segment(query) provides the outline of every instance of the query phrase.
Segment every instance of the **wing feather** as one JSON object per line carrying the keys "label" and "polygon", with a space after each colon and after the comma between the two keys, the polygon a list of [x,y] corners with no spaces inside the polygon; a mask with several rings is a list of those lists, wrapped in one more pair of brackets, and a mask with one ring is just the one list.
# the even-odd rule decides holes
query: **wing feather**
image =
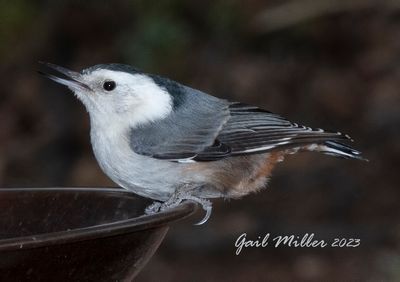
{"label": "wing feather", "polygon": [[219,99],[169,80],[162,80],[165,86],[169,88],[169,93],[173,94],[174,105],[174,109],[172,113],[164,119],[142,125],[131,129],[130,134],[130,146],[135,153],[159,159],[174,161],[201,160],[217,160],[228,156],[231,152],[230,147],[218,141],[217,136],[230,116],[229,111],[229,104],[226,100]]}
{"label": "wing feather", "polygon": [[265,152],[286,147],[295,147],[303,144],[322,143],[329,140],[334,141],[344,140],[349,138],[341,133],[326,132],[321,129],[314,129],[293,123],[273,113],[255,107],[240,103],[233,103],[230,107],[230,113],[231,117],[225,125],[220,133],[217,137],[221,142],[225,143],[231,147],[231,155],[238,155],[257,152]]}
{"label": "wing feather", "polygon": [[[136,153],[159,159],[181,162],[196,161],[214,161],[233,156],[287,149],[288,148],[297,148],[311,144],[325,144],[329,142],[333,143],[350,138],[342,133],[327,132],[321,129],[313,129],[293,123],[280,116],[253,106],[240,103],[231,103],[179,84],[170,80],[164,80],[154,79],[161,87],[165,87],[174,99],[174,111],[166,119],[131,129],[130,146]],[[335,145],[335,151],[343,147]]]}

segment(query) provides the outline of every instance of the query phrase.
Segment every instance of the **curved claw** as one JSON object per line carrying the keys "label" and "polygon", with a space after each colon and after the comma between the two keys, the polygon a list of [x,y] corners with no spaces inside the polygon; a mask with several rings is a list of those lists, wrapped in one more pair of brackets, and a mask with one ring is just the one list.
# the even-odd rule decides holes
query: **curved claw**
{"label": "curved claw", "polygon": [[207,222],[211,215],[212,209],[211,203],[210,205],[204,206],[206,205],[202,205],[203,208],[206,212],[206,214],[202,220],[197,223],[193,224],[196,225],[201,225]]}

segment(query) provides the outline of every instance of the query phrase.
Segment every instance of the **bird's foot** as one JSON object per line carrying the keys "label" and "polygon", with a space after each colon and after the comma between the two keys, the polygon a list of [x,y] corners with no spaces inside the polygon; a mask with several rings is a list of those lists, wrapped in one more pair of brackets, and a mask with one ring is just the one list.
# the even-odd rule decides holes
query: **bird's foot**
{"label": "bird's foot", "polygon": [[154,202],[145,209],[145,213],[149,215],[149,214],[153,214],[177,207],[181,203],[186,200],[195,202],[201,205],[206,212],[206,214],[203,219],[199,222],[194,225],[201,225],[205,223],[210,218],[212,210],[212,204],[209,200],[191,195],[188,191],[178,191],[172,195],[168,200],[163,203],[156,201]]}
{"label": "bird's foot", "polygon": [[162,203],[157,201],[154,201],[152,204],[146,207],[145,212],[146,215],[156,214],[156,213],[160,212],[160,210]]}
{"label": "bird's foot", "polygon": [[183,200],[187,200],[195,202],[201,205],[203,209],[204,210],[206,211],[206,215],[204,216],[202,220],[194,224],[195,225],[201,225],[207,222],[211,215],[212,211],[212,202],[209,200],[203,198],[199,198],[191,195],[187,195]]}

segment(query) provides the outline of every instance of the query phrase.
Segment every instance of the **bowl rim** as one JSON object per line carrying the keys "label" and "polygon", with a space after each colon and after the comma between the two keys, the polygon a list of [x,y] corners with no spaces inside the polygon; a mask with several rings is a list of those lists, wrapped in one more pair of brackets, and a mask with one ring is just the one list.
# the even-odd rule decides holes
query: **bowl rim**
{"label": "bowl rim", "polygon": [[[193,214],[197,209],[198,205],[193,202],[187,201],[174,208],[156,214],[148,215],[142,215],[138,217],[102,224],[69,230],[46,233],[34,235],[0,239],[0,251],[11,250],[17,250],[69,243],[113,236],[149,229],[160,227],[185,218]],[[103,188],[97,187],[93,188],[85,187],[43,187],[39,188],[0,188],[0,192],[12,192],[31,191],[38,192],[59,191],[74,192],[72,191],[87,192],[117,193],[130,194],[138,197],[142,197],[128,190],[121,188]]]}

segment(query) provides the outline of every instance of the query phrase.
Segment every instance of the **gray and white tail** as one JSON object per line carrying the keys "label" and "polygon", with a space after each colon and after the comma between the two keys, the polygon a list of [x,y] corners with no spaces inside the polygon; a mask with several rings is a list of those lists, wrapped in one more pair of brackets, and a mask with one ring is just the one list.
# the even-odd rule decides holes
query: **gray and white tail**
{"label": "gray and white tail", "polygon": [[310,151],[317,151],[325,154],[348,159],[356,159],[368,161],[366,159],[361,156],[361,152],[358,151],[354,149],[347,145],[340,143],[336,141],[327,141],[322,144],[309,145],[307,148]]}

